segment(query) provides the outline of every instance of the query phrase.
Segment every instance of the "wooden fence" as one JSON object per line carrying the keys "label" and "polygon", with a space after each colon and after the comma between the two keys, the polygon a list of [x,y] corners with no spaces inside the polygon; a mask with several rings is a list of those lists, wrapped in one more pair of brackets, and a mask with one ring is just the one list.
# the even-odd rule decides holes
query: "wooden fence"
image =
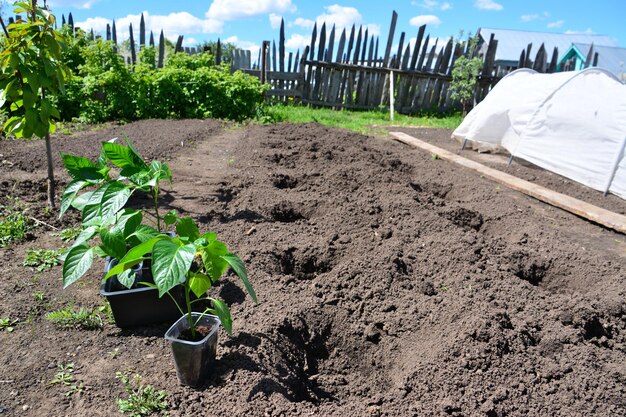
{"label": "wooden fence", "polygon": [[[343,29],[339,34],[334,26],[329,29],[324,23],[318,31],[317,23],[313,28],[310,44],[301,52],[285,54],[284,20],[281,24],[278,44],[265,42],[259,53],[256,63],[252,64],[249,56],[245,59],[233,58],[233,68],[261,77],[271,85],[269,96],[281,99],[291,97],[306,104],[336,108],[363,109],[387,108],[392,104],[397,111],[404,113],[416,113],[424,110],[447,111],[457,106],[450,93],[451,71],[456,59],[469,53],[467,49],[468,42],[458,42],[451,38],[443,45],[439,45],[437,39],[433,42],[425,32],[426,26],[421,26],[418,30],[415,43],[410,45],[404,31],[400,34],[397,49],[392,51],[398,14],[393,11],[387,44],[382,50],[378,37],[370,34],[367,28],[354,26],[349,30]],[[497,80],[493,72],[493,59],[498,42],[492,39],[489,43],[477,89],[477,97],[482,98]],[[389,85],[393,83],[393,103],[391,103]]]}
{"label": "wooden fence", "polygon": [[[316,23],[312,31],[310,44],[301,52],[285,54],[284,20],[281,24],[278,43],[264,41],[257,58],[253,63],[250,51],[237,51],[232,61],[233,69],[238,69],[258,77],[271,85],[268,96],[282,101],[289,97],[310,105],[336,108],[365,109],[387,108],[392,106],[401,113],[412,114],[424,111],[444,112],[458,107],[458,103],[452,99],[450,90],[451,74],[454,63],[461,56],[470,54],[468,47],[469,42],[450,39],[443,44],[427,35],[425,24],[418,29],[415,43],[409,44],[406,33],[402,31],[396,44],[395,32],[398,15],[393,11],[386,46],[379,45],[379,37],[370,34],[367,28],[354,26],[349,30],[343,29],[339,34],[334,26],[329,29],[324,23],[319,29]],[[474,102],[479,103],[500,79],[516,68],[532,68],[540,72],[556,72],[558,63],[558,50],[554,48],[550,61],[543,43],[532,60],[532,44],[522,51],[517,65],[501,66],[495,60],[498,42],[492,35],[476,55],[484,61],[477,79]],[[389,84],[393,85],[393,104],[390,99]]]}

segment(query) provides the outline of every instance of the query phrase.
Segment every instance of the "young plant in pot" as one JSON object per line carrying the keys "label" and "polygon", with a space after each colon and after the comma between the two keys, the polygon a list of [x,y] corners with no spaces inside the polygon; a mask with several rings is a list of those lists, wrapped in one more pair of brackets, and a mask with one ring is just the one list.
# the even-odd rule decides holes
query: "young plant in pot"
{"label": "young plant in pot", "polygon": [[[219,326],[223,325],[228,334],[232,335],[232,319],[228,306],[220,299],[208,296],[207,292],[212,288],[230,267],[241,280],[250,297],[257,303],[256,294],[248,279],[245,265],[239,257],[229,251],[226,245],[218,240],[215,232],[208,232],[201,235],[195,221],[190,216],[176,220],[176,230],[177,236],[159,235],[131,249],[108,273],[105,278],[122,273],[148,258],[147,254],[151,252],[153,284],[161,296],[168,294],[180,283],[184,293],[184,305],[177,302],[183,316],[170,327],[165,336],[171,346],[178,378],[181,384],[196,387],[200,386],[209,374],[216,356],[217,337]],[[203,312],[195,312],[193,306],[198,303],[211,303]]]}
{"label": "young plant in pot", "polygon": [[[162,233],[162,221],[166,223],[173,217],[169,214],[160,219],[158,207],[159,187],[162,180],[171,180],[171,172],[165,164],[155,161],[147,165],[128,140],[126,146],[111,141],[103,142],[100,156],[96,162],[79,156],[65,154],[61,156],[68,173],[72,178],[63,195],[61,205],[61,217],[71,206],[82,212],[82,231],[66,255],[63,267],[63,282],[65,287],[80,279],[91,268],[94,256],[105,257],[105,274],[132,248]],[[178,316],[176,305],[168,298],[159,298],[157,290],[142,282],[151,282],[149,261],[102,282],[100,293],[109,300],[117,326],[123,328],[175,320]],[[143,224],[143,212],[124,207],[135,191],[146,192],[151,196],[154,206],[157,228]],[[173,292],[182,301],[182,286]],[[115,179],[110,164],[119,171]],[[85,187],[91,190],[80,193]],[[98,244],[91,243],[99,240]]]}

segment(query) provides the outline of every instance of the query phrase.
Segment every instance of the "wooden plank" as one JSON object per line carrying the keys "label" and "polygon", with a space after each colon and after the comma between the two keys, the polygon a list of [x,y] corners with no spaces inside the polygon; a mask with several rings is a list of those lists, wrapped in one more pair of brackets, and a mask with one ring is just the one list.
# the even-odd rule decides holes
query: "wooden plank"
{"label": "wooden plank", "polygon": [[267,96],[282,97],[302,97],[302,93],[300,90],[294,89],[271,89],[265,92],[266,97]]}
{"label": "wooden plank", "polygon": [[[345,81],[343,75],[343,70],[338,70],[333,73],[330,81],[329,88],[329,99],[332,101],[337,101],[342,102],[342,85]],[[337,52],[336,57],[336,63],[345,62],[344,58],[343,58],[346,39],[346,33],[344,28],[341,34]]]}
{"label": "wooden plank", "polygon": [[[320,96],[322,77],[322,68],[318,65],[313,64],[309,63],[309,65],[315,65],[315,72],[314,85],[312,91],[312,93],[309,98],[312,100],[318,100]],[[315,62],[321,63],[324,57],[326,34],[326,26],[324,22],[320,31],[320,36],[318,46],[317,61]]]}
{"label": "wooden plank", "polygon": [[[396,25],[398,16],[397,12],[394,10],[392,13],[392,18],[390,26],[390,29],[387,41],[387,44],[383,61],[383,66],[387,67],[389,64],[390,57]],[[375,55],[378,56],[378,54]]]}
{"label": "wooden plank", "polygon": [[[448,68],[452,54],[453,44],[453,40],[452,36],[446,45],[437,73],[444,73],[448,74]],[[432,107],[439,109],[442,101],[442,95],[444,83],[443,79],[437,79],[435,85],[433,96]]]}
{"label": "wooden plank", "polygon": [[[356,65],[322,61],[314,61],[306,60],[304,64],[318,66],[324,68],[332,68],[338,70],[355,70],[362,71],[366,73],[372,73],[381,75],[388,74],[392,68],[387,68],[379,66]],[[413,75],[419,78],[429,78],[436,79],[451,80],[451,76],[445,73],[441,73],[428,71],[414,71],[393,69],[393,71],[399,74]]]}
{"label": "wooden plank", "polygon": [[[366,61],[367,52],[368,34],[368,28],[366,28],[364,35],[363,41],[363,45],[361,57],[361,64],[365,63]],[[372,35],[372,39],[373,41],[373,37]],[[355,64],[357,64],[356,61]]]}
{"label": "wooden plank", "polygon": [[303,51],[302,55],[298,61],[299,72],[300,76],[300,80],[296,81],[296,88],[302,91],[302,97],[304,98],[308,97],[309,88],[310,84],[305,78],[306,70],[306,66],[304,63],[306,59],[307,55],[309,51],[309,46],[307,45]]}
{"label": "wooden plank", "polygon": [[427,35],[424,44],[422,48],[422,52],[419,58],[419,60],[415,69],[422,71],[423,70],[424,62],[426,58],[427,53],[430,39],[430,35]]}
{"label": "wooden plank", "polygon": [[531,68],[531,62],[530,55],[532,48],[532,43],[530,43],[527,45],[526,54],[526,60],[524,64],[524,67],[527,68]]}
{"label": "wooden plank", "polygon": [[[362,26],[360,26],[359,29],[358,34],[356,38],[356,42],[355,46],[354,55],[352,59],[352,64],[357,65],[359,65],[359,56],[361,51],[362,35]],[[350,52],[347,53],[350,54]]]}
{"label": "wooden plank", "polygon": [[281,18],[281,22],[279,36],[279,71],[284,73],[285,69],[285,38],[284,19]]}
{"label": "wooden plank", "polygon": [[[348,42],[348,44],[346,52],[346,57],[344,61],[342,62],[346,63],[349,63],[351,52],[354,45],[355,33],[355,24],[353,24],[351,30]],[[358,45],[357,43],[356,49],[358,50]],[[352,63],[356,64],[356,61]],[[360,36],[360,31],[359,34]]]}
{"label": "wooden plank", "polygon": [[554,47],[551,60],[547,70],[548,73],[552,73],[556,72],[558,63],[558,47]]}
{"label": "wooden plank", "polygon": [[[268,80],[293,81],[302,81],[302,73],[286,72],[280,72],[268,71],[267,74]],[[256,77],[260,77],[261,70],[251,69],[242,69],[242,72]]]}
{"label": "wooden plank", "polygon": [[425,32],[426,25],[423,25],[419,27],[418,32],[416,39],[416,41],[414,45],[413,54],[411,58],[411,62],[409,68],[410,70],[414,70],[416,66],[420,48],[423,37],[423,36]]}
{"label": "wooden plank", "polygon": [[546,71],[547,61],[547,54],[546,52],[544,43],[542,43],[537,53],[534,64],[533,65],[533,69],[538,72],[543,73]]}
{"label": "wooden plank", "polygon": [[275,72],[277,72],[277,61],[276,57],[277,53],[276,45],[275,41],[272,41],[272,70]]}
{"label": "wooden plank", "polygon": [[390,132],[390,135],[399,141],[437,155],[439,158],[453,162],[461,166],[474,170],[483,176],[512,189],[559,208],[626,235],[626,216],[607,210],[527,181],[463,157],[425,142],[401,132]]}
{"label": "wooden plank", "polygon": [[[329,100],[331,83],[331,80],[335,71],[333,70],[336,69],[331,67],[324,70],[324,75],[322,78],[321,92],[323,100]],[[333,24],[329,37],[328,45],[327,50],[325,54],[325,60],[330,63],[333,62],[333,54],[335,43],[336,26]],[[337,62],[341,62],[340,60]]]}
{"label": "wooden plank", "polygon": [[405,32],[401,32],[401,34],[397,52],[396,55],[396,65],[392,65],[392,67],[397,68],[399,69],[401,64],[401,60],[404,44],[405,36]]}

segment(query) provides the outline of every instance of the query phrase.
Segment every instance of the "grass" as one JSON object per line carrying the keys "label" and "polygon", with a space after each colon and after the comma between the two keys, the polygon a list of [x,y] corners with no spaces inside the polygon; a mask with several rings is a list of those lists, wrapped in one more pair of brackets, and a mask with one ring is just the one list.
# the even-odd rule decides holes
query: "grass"
{"label": "grass", "polygon": [[18,199],[14,199],[5,205],[0,205],[0,247],[4,247],[14,242],[18,242],[24,240],[28,231],[34,227],[26,214],[26,210]]}
{"label": "grass", "polygon": [[83,230],[79,227],[71,227],[62,230],[57,233],[54,234],[58,236],[65,242],[70,241],[74,241],[80,234]]}
{"label": "grass", "polygon": [[384,126],[417,126],[454,129],[462,122],[461,114],[446,116],[407,116],[396,113],[392,122],[388,111],[364,111],[334,110],[327,108],[315,108],[299,105],[287,105],[277,104],[269,107],[265,111],[268,119],[280,122],[304,123],[311,122],[317,122],[324,125],[345,128],[362,134],[384,132]]}
{"label": "grass", "polygon": [[9,318],[0,318],[0,331],[12,332],[14,330],[14,326],[19,322],[17,320],[13,320]]}
{"label": "grass", "polygon": [[59,258],[65,251],[65,249],[49,250],[28,248],[23,264],[25,266],[35,267],[38,271],[42,272],[60,264],[60,260]]}
{"label": "grass", "polygon": [[67,306],[65,308],[51,312],[46,315],[47,320],[48,320],[60,328],[67,329],[97,330],[102,329],[103,325],[102,319],[96,310],[89,310],[82,307],[77,309],[72,306]]}
{"label": "grass", "polygon": [[167,392],[162,390],[156,390],[153,386],[141,384],[141,376],[136,374],[133,375],[129,372],[117,372],[115,377],[121,381],[128,396],[128,399],[117,399],[117,405],[121,413],[128,413],[132,417],[140,417],[168,411]]}
{"label": "grass", "polygon": [[65,396],[70,396],[76,393],[79,394],[83,391],[84,387],[82,382],[77,382],[73,374],[74,370],[74,363],[70,362],[70,363],[58,365],[59,371],[56,373],[54,378],[50,382],[51,385],[55,385],[60,384],[68,388],[66,392],[65,391]]}

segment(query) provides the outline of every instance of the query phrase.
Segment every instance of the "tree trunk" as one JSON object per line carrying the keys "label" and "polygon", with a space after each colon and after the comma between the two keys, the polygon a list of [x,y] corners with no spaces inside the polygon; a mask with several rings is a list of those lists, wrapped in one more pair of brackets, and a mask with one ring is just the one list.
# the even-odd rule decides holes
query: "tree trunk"
{"label": "tree trunk", "polygon": [[52,153],[50,139],[50,135],[51,134],[47,133],[45,139],[46,150],[47,162],[47,170],[48,175],[47,180],[48,202],[49,207],[53,209],[56,207],[55,202],[55,185],[53,167]]}

